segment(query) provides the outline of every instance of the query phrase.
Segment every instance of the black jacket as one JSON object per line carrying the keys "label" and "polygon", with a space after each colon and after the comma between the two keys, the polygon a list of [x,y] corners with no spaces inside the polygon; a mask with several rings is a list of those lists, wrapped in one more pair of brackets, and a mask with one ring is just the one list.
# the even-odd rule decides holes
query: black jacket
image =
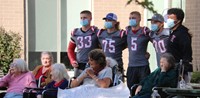
{"label": "black jacket", "polygon": [[[192,61],[192,52],[191,35],[187,32],[189,31],[188,28],[184,27],[186,26],[180,25],[176,30],[172,31],[171,31],[168,44],[167,51],[172,54],[175,58],[176,62],[178,63],[182,58],[183,62],[188,65],[190,61],[191,63]],[[189,68],[189,71],[192,71],[192,68]],[[188,66],[192,67],[191,65]]]}

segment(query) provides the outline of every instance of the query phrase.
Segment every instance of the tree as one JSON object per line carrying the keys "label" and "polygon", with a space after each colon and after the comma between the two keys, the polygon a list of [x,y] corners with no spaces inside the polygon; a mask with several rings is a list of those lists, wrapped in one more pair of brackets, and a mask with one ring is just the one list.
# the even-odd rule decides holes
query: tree
{"label": "tree", "polygon": [[140,1],[138,0],[128,0],[126,5],[128,5],[133,1],[134,1],[139,5],[140,5],[144,8],[145,8],[154,13],[157,13],[156,9],[155,11],[153,7],[155,6],[154,5],[151,1],[147,0]]}
{"label": "tree", "polygon": [[13,61],[14,58],[19,58],[20,56],[20,54],[21,50],[22,50],[20,45],[21,37],[20,35],[12,31],[6,31],[5,28],[1,27],[0,28],[0,65],[1,71],[2,69],[4,73],[7,73],[9,68],[9,64]]}

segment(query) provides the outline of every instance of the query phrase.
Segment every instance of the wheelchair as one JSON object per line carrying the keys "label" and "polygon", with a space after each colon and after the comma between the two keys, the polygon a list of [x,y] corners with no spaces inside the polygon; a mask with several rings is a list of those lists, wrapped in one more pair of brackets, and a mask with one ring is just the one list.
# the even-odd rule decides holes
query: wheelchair
{"label": "wheelchair", "polygon": [[[180,62],[175,64],[175,68],[174,69],[176,70],[177,74],[177,88],[181,88],[179,86],[179,82],[183,76],[184,72],[184,65],[182,60],[180,60]],[[176,95],[171,95],[166,92],[165,90],[168,88],[171,88],[169,87],[156,87],[152,88],[152,91],[157,90],[159,94],[161,97],[162,98],[171,98],[175,96]],[[130,98],[134,96],[135,94],[135,92],[137,88],[139,85],[138,84],[134,84],[131,88],[130,95],[131,93]]]}

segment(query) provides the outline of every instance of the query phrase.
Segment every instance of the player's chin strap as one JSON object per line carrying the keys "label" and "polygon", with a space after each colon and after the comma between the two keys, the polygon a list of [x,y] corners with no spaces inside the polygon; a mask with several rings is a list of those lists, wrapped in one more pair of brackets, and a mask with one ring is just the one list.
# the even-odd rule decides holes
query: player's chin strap
{"label": "player's chin strap", "polygon": [[68,50],[68,55],[71,65],[73,62],[74,61],[76,60],[75,52],[74,51],[76,47],[75,42],[74,44],[71,40],[69,43]]}

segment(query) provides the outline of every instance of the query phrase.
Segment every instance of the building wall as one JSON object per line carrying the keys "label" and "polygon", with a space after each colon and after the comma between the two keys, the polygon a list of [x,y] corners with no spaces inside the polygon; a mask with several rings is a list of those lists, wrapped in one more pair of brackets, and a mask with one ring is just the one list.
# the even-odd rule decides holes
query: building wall
{"label": "building wall", "polygon": [[[6,30],[10,31],[9,30],[19,33],[22,37],[22,41],[21,42],[23,51],[24,51],[24,0],[0,0],[0,26],[3,26]],[[23,52],[22,53],[22,57],[24,57],[23,54]]]}
{"label": "building wall", "polygon": [[[140,12],[142,17],[141,20],[141,25],[143,25],[143,22],[144,10],[140,5],[136,5],[136,3],[134,1],[129,5],[126,6],[127,0],[106,0],[108,1],[102,0],[93,0],[93,20],[94,24],[100,28],[103,28],[104,26],[104,21],[101,19],[107,15],[105,14],[112,12],[116,14],[118,18],[118,20],[120,23],[121,30],[122,29],[126,29],[124,28],[128,25],[129,21],[129,16],[130,12],[134,11],[138,11]],[[128,61],[128,49],[125,49],[123,52],[123,57],[124,67],[125,71],[127,69]]]}
{"label": "building wall", "polygon": [[190,29],[190,33],[191,33],[193,37],[192,38],[193,57],[193,65],[194,65],[193,67],[195,71],[200,71],[200,35],[199,31],[200,33],[200,27],[199,29],[200,23],[200,13],[198,11],[200,8],[199,3],[200,5],[200,0],[186,0],[186,4],[185,23],[184,22],[185,26],[186,26]]}

